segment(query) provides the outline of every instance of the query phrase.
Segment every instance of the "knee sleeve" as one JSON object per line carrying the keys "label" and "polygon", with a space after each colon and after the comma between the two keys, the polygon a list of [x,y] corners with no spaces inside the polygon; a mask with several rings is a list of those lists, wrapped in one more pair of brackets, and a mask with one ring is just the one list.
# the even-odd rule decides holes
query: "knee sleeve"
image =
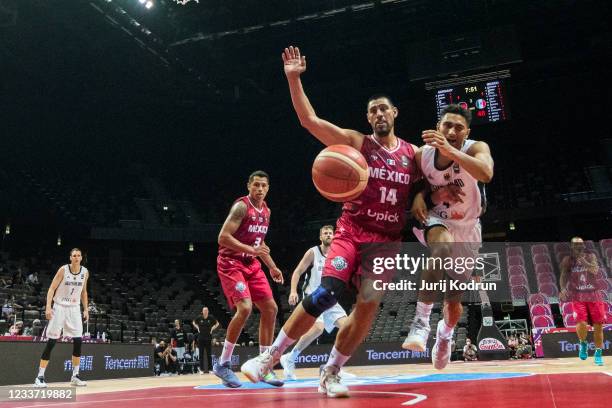
{"label": "knee sleeve", "polygon": [[55,345],[57,340],[55,339],[49,339],[43,352],[41,359],[46,361],[50,360],[50,356],[51,352]]}
{"label": "knee sleeve", "polygon": [[337,278],[325,276],[321,279],[321,283],[319,287],[303,300],[302,304],[306,312],[312,316],[317,318],[324,312],[336,304],[345,287],[345,283]]}
{"label": "knee sleeve", "polygon": [[81,355],[82,338],[80,337],[75,337],[77,338],[73,338],[73,353],[72,355],[76,357],[80,357]]}

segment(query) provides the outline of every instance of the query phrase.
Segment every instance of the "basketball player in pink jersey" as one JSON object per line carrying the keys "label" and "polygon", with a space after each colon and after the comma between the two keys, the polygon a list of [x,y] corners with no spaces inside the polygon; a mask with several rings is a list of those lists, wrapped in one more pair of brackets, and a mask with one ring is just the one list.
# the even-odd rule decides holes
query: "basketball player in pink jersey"
{"label": "basketball player in pink jersey", "polygon": [[588,345],[587,341],[589,314],[594,331],[593,335],[595,344],[594,363],[599,366],[603,366],[603,325],[606,321],[606,311],[605,304],[597,288],[597,279],[599,267],[595,254],[585,252],[584,241],[579,236],[571,239],[571,254],[563,259],[560,266],[561,272],[560,278],[561,300],[571,301],[576,317],[576,332],[580,342],[579,358],[585,361],[588,357]]}
{"label": "basketball player in pink jersey", "polygon": [[[425,225],[424,240],[431,249],[431,256],[435,258],[471,258],[475,262],[482,239],[480,221],[485,196],[481,191],[480,183],[489,183],[493,175],[493,160],[488,146],[485,142],[469,140],[471,117],[470,111],[453,104],[444,108],[436,129],[423,131],[422,138],[425,143],[416,155],[416,161],[423,176],[431,186],[430,193],[419,192],[415,196],[412,207],[413,215]],[[462,312],[461,297],[463,292],[447,290],[444,294],[444,318],[438,322],[436,342],[432,349],[432,361],[435,368],[442,369],[450,362],[452,334]],[[430,331],[429,320],[433,304],[438,295],[437,291],[419,290],[416,314],[408,335],[402,346],[406,349],[424,351]],[[455,270],[439,270],[425,269],[420,280],[430,282],[437,282],[443,279],[451,279],[465,282],[471,278],[472,269],[463,268]]]}
{"label": "basketball player in pink jersey", "polygon": [[406,220],[405,210],[408,204],[410,191],[419,173],[414,161],[416,147],[397,137],[394,132],[394,123],[398,110],[388,96],[374,96],[368,101],[366,115],[373,132],[368,136],[354,130],[341,128],[317,116],[302,87],[300,76],[306,69],[306,59],[297,47],[285,48],[282,58],[293,105],[302,126],[326,146],[337,144],[349,145],[360,151],[366,159],[369,169],[369,179],[366,188],[358,198],[345,203],[323,268],[321,284],[298,305],[281,330],[271,349],[248,361],[242,366],[241,371],[253,382],[260,381],[269,371],[287,348],[308,331],[321,314],[335,305],[339,296],[349,283],[361,284],[354,309],[340,329],[326,365],[321,368],[319,391],[330,397],[348,397],[348,388],[339,381],[339,371],[365,337],[377,312],[383,292],[372,290],[369,278],[359,280],[368,272],[359,265],[364,255],[361,244],[376,243],[400,243],[401,232]]}
{"label": "basketball player in pink jersey", "polygon": [[[278,283],[284,283],[283,275],[270,256],[270,250],[265,243],[265,238],[269,225],[271,212],[264,201],[269,189],[269,175],[262,171],[255,171],[250,175],[247,186],[249,195],[238,198],[234,203],[220,231],[218,240],[219,246],[217,265],[218,275],[229,306],[237,309],[228,326],[222,353],[213,367],[213,373],[222,379],[224,385],[231,388],[241,387],[241,383],[231,369],[231,358],[233,350],[246,321],[250,315],[253,302],[261,313],[259,332],[260,351],[263,352],[269,348],[273,340],[275,321],[278,308],[273,298],[272,292],[258,258],[268,266],[272,279]],[[284,383],[276,379],[271,370],[263,380],[269,384],[279,386]]]}

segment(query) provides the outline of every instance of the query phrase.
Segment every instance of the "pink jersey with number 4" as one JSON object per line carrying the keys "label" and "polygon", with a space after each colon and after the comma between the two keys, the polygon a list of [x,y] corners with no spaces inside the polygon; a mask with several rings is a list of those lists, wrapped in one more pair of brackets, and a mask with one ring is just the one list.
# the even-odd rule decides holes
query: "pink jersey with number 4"
{"label": "pink jersey with number 4", "polygon": [[373,135],[367,135],[360,150],[368,164],[369,179],[366,187],[362,194],[355,199],[344,204],[342,217],[348,219],[366,230],[382,233],[391,236],[399,235],[406,221],[409,194],[412,186],[420,177],[420,172],[414,159],[415,151],[412,145],[397,137],[398,145],[390,150],[382,146]]}

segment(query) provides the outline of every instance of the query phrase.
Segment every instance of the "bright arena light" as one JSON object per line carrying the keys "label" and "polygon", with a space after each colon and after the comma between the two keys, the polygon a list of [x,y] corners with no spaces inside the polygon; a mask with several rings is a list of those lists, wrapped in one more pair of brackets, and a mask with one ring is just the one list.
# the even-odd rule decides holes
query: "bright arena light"
{"label": "bright arena light", "polygon": [[144,4],[147,0],[138,0],[140,4]]}
{"label": "bright arena light", "polygon": [[145,5],[146,10],[147,9],[151,9],[153,6],[153,2],[151,1],[147,1]]}

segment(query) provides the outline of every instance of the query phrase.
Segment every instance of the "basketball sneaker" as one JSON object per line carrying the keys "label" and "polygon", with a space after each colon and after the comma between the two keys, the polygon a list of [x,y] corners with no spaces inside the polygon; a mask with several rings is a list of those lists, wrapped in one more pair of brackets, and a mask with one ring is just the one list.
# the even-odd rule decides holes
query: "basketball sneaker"
{"label": "basketball sneaker", "polygon": [[416,317],[411,325],[409,333],[402,345],[403,349],[422,352],[426,350],[427,341],[431,330],[428,322],[420,317]]}
{"label": "basketball sneaker", "polygon": [[274,360],[272,355],[268,350],[258,356],[247,361],[241,366],[241,371],[251,382],[256,383],[264,380],[264,378],[271,370],[274,365]]}
{"label": "basketball sneaker", "polygon": [[291,357],[291,352],[286,354],[282,355],[280,359],[280,363],[283,368],[284,372],[284,377],[286,381],[293,381],[297,380],[295,373],[295,363]]}
{"label": "basketball sneaker", "polygon": [[87,386],[87,382],[80,379],[80,378],[78,374],[71,376],[71,382],[70,380],[71,385],[78,386]]}
{"label": "basketball sneaker", "polygon": [[339,374],[340,368],[334,365],[330,366],[321,365],[320,368],[320,383],[317,392],[325,394],[329,397],[335,398],[349,397],[349,391],[346,385],[341,384]]}
{"label": "basketball sneaker", "polygon": [[440,370],[445,368],[450,361],[451,354],[452,350],[451,344],[452,336],[452,332],[448,338],[443,338],[440,334],[440,326],[445,322],[442,318],[438,324],[438,332],[436,337],[436,341],[432,349],[432,361],[435,368]]}
{"label": "basketball sneaker", "polygon": [[284,382],[282,380],[278,379],[274,371],[270,370],[268,373],[263,376],[262,380],[263,382],[276,387],[284,386]]}
{"label": "basketball sneaker", "polygon": [[603,360],[602,353],[602,349],[598,348],[595,350],[594,357],[594,361],[595,365],[602,366],[604,365]]}
{"label": "basketball sneaker", "polygon": [[352,378],[357,378],[357,375],[354,374],[346,371],[342,368],[341,367],[339,374],[340,377],[345,379]]}
{"label": "basketball sneaker", "polygon": [[43,376],[39,376],[35,379],[34,386],[34,387],[41,388],[47,388],[48,386],[46,382],[45,383],[45,379]]}
{"label": "basketball sneaker", "polygon": [[588,357],[588,344],[586,341],[582,341],[580,342],[579,353],[579,358],[582,360],[586,360]]}
{"label": "basketball sneaker", "polygon": [[232,370],[230,366],[230,361],[227,361],[222,364],[216,362],[213,367],[213,372],[216,376],[222,380],[223,385],[230,388],[237,388],[242,386],[241,382]]}

